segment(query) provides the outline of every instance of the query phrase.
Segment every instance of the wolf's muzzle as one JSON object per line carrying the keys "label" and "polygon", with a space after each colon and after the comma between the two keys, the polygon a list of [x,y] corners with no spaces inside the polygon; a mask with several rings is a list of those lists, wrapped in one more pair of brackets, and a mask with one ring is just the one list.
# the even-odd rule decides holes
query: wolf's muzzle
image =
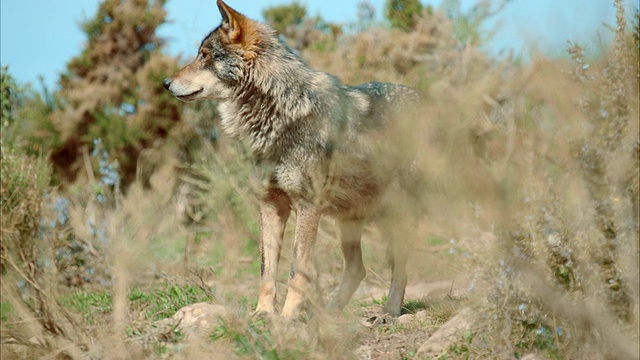
{"label": "wolf's muzzle", "polygon": [[169,90],[169,88],[171,85],[171,79],[169,78],[165,78],[167,79],[164,79],[162,83],[165,89]]}

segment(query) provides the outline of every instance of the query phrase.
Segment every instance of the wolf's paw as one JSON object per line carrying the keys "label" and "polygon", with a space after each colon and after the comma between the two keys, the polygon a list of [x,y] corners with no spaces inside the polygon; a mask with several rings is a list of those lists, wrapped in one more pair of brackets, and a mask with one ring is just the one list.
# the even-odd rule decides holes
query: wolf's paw
{"label": "wolf's paw", "polygon": [[276,316],[274,312],[270,312],[262,310],[256,309],[251,313],[250,318],[254,320],[265,319],[271,319],[275,317]]}
{"label": "wolf's paw", "polygon": [[396,304],[391,304],[390,300],[384,307],[382,311],[382,313],[390,316],[396,318],[400,316],[401,314],[402,307],[402,303],[400,302]]}

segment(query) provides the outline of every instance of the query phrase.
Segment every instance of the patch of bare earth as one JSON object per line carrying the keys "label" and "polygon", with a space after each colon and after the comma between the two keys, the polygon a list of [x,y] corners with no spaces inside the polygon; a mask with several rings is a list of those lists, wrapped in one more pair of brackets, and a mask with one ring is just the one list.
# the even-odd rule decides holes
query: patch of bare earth
{"label": "patch of bare earth", "polygon": [[[401,316],[397,318],[381,315],[383,304],[374,303],[361,308],[362,312],[360,322],[364,328],[358,340],[358,345],[355,349],[355,354],[358,359],[392,359],[413,358],[424,343],[444,324],[451,318],[455,316],[465,304],[462,288],[462,284],[456,285],[449,281],[438,281],[429,283],[424,282],[408,285],[405,300],[405,310]],[[382,288],[377,288],[369,283],[363,283],[354,298],[366,304],[366,298],[358,294],[375,294],[379,292],[383,295],[386,290]]]}

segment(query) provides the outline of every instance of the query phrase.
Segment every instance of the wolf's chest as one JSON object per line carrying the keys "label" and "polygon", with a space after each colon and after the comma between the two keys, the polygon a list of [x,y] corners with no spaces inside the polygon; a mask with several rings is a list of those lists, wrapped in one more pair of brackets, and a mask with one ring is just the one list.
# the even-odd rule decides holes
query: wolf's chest
{"label": "wolf's chest", "polygon": [[339,217],[362,218],[378,209],[389,182],[389,174],[382,171],[376,171],[368,164],[353,162],[349,164],[302,162],[285,162],[277,167],[273,179],[273,185],[281,189],[288,194],[293,203],[301,201],[313,204],[322,208],[324,213]]}

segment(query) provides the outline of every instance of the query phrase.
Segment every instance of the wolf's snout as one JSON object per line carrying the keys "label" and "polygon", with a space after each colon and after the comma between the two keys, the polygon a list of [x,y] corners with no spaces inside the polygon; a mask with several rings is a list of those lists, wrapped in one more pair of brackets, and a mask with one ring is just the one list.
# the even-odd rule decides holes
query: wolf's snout
{"label": "wolf's snout", "polygon": [[167,78],[162,81],[164,82],[162,82],[165,89],[169,90],[169,88],[171,85],[171,79],[169,78]]}

